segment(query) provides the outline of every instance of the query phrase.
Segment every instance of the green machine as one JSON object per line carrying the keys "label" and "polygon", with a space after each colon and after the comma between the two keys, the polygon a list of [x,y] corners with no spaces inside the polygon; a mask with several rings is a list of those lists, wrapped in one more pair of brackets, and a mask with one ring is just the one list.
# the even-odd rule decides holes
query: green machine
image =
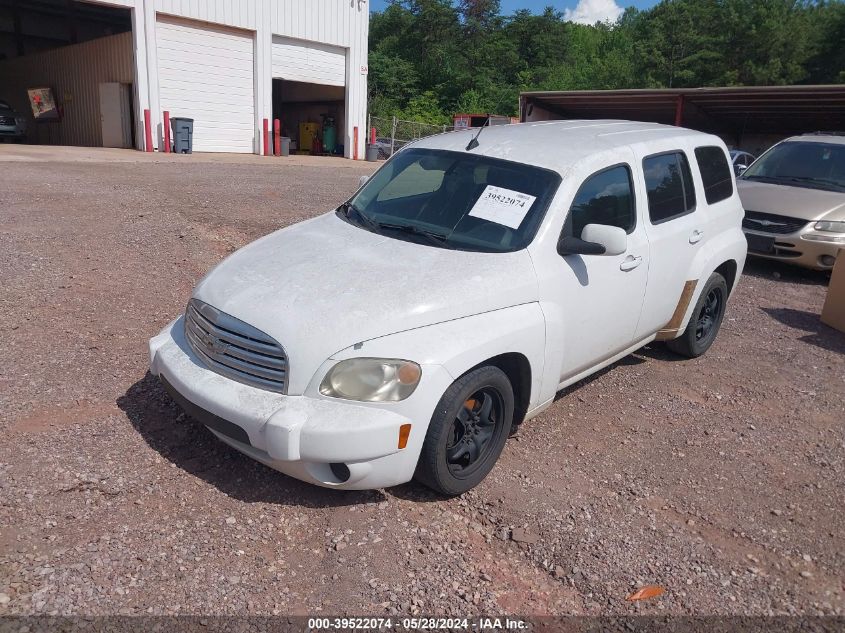
{"label": "green machine", "polygon": [[334,154],[336,150],[337,136],[337,130],[334,117],[324,115],[323,128],[323,152],[330,154]]}

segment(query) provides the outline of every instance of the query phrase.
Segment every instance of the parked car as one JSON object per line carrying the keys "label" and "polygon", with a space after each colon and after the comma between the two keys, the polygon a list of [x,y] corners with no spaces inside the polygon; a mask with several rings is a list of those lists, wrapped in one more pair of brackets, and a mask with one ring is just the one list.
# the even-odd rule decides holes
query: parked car
{"label": "parked car", "polygon": [[378,137],[376,139],[375,145],[378,149],[378,158],[381,160],[385,160],[389,158],[393,152],[392,149],[395,144],[390,138]]}
{"label": "parked car", "polygon": [[397,153],[339,209],[270,234],[226,258],[197,285],[184,313],[150,341],[151,370],[179,404],[223,441],[264,464],[302,480],[327,487],[365,489],[392,486],[416,478],[442,494],[455,495],[474,487],[490,472],[514,426],[546,409],[560,390],[658,338],[687,358],[704,354],[715,339],[747,254],[740,206],[725,144],[717,137],[679,128],[641,122],[535,122],[489,129],[462,131],[425,138]]}
{"label": "parked car", "polygon": [[845,135],[815,133],[790,138],[770,148],[738,179],[738,189],[745,211],[744,227],[751,255],[784,261],[816,270],[830,270],[834,266],[839,249],[845,248]]}
{"label": "parked car", "polygon": [[738,176],[742,174],[756,159],[756,157],[750,153],[739,150],[731,150],[730,155],[733,168],[735,175]]}
{"label": "parked car", "polygon": [[26,138],[26,118],[21,114],[17,112],[5,101],[0,100],[0,140],[10,139],[16,142],[23,142]]}

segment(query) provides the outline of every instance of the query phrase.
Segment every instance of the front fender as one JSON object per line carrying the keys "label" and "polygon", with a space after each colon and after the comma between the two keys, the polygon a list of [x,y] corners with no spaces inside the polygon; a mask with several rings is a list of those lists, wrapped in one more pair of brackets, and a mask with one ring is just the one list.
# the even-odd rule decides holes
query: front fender
{"label": "front fender", "polygon": [[[440,323],[372,339],[340,351],[332,356],[331,360],[336,361],[357,357],[399,358],[414,361],[424,366],[442,366],[454,380],[473,367],[493,357],[507,353],[519,353],[526,357],[531,368],[531,384],[530,409],[538,403],[541,380],[544,369],[545,347],[545,320],[538,303],[532,302]],[[323,376],[315,376],[313,381],[318,382]]]}

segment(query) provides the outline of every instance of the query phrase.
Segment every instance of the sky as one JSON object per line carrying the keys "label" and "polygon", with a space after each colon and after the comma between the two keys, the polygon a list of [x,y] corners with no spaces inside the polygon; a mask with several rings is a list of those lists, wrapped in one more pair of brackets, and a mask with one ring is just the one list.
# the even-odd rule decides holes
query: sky
{"label": "sky", "polygon": [[[647,8],[655,4],[657,0],[501,0],[502,12],[506,16],[520,9],[528,9],[535,13],[542,12],[546,6],[552,6],[559,11],[563,11],[567,19],[577,22],[592,24],[598,21],[613,21],[620,16],[626,6],[634,6],[640,9]],[[387,4],[387,0],[370,0],[371,10],[381,11]]]}

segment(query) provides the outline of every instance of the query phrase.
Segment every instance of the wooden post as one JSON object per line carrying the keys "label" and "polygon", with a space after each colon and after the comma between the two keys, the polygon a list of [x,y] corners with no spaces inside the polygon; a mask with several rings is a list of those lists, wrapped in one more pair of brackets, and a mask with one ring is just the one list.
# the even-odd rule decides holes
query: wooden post
{"label": "wooden post", "polygon": [[281,135],[280,131],[281,127],[280,123],[280,119],[276,118],[274,121],[274,155],[278,157],[281,155]]}
{"label": "wooden post", "polygon": [[675,120],[674,125],[679,127],[682,125],[684,105],[684,99],[683,95],[678,94],[676,98]]}

